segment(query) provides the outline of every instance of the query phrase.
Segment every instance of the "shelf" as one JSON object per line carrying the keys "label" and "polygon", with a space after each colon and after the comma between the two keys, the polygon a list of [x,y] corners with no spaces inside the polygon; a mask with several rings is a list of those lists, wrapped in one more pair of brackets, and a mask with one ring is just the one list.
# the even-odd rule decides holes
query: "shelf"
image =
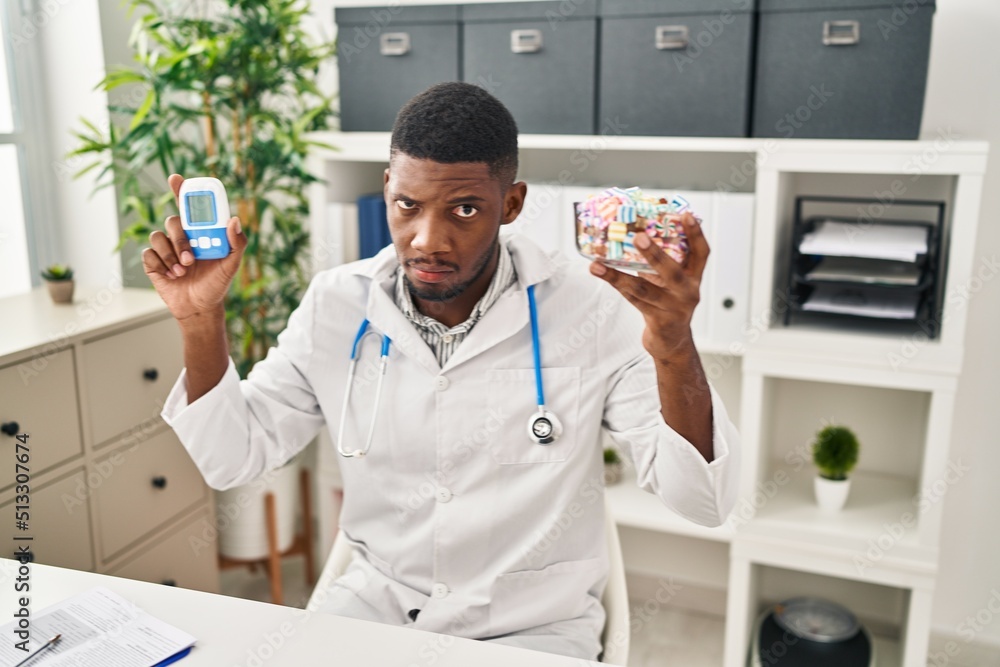
{"label": "shelf", "polygon": [[728,543],[732,539],[733,531],[729,526],[725,525],[715,528],[704,527],[681,517],[666,507],[658,497],[638,487],[635,474],[626,473],[618,484],[607,487],[606,491],[617,525]]}
{"label": "shelf", "polygon": [[[821,553],[826,557],[839,557],[858,570],[859,580],[867,569],[891,569],[931,575],[936,569],[936,550],[919,544],[917,520],[918,509],[913,500],[918,495],[918,487],[914,480],[890,475],[862,472],[851,474],[852,485],[846,506],[839,513],[826,513],[816,505],[813,488],[813,472],[804,469],[786,476],[788,481],[773,496],[762,503],[753,518],[741,526],[736,522],[737,539],[751,538],[758,543],[771,543],[785,549],[791,541],[802,556],[810,552]],[[908,527],[903,526],[903,519],[908,514]]]}
{"label": "shelf", "polygon": [[[820,171],[825,170],[858,172],[858,156],[863,155],[870,159],[863,169],[876,173],[901,169],[904,165],[918,161],[928,152],[941,152],[940,142],[933,137],[915,141],[838,140],[636,136],[614,135],[544,135],[522,134],[519,138],[519,149],[524,150],[644,151],[703,153],[762,153],[767,156],[769,168],[779,162],[784,170]],[[324,149],[317,153],[326,159],[349,162],[388,162],[390,132],[323,132],[310,135],[311,139],[339,147],[335,153]],[[928,173],[959,173],[979,166],[984,170],[989,143],[980,141],[956,141],[949,144],[946,152],[929,169]],[[969,158],[975,161],[970,167],[964,160]]]}
{"label": "shelf", "polygon": [[758,339],[746,346],[746,369],[760,369],[767,375],[800,379],[929,391],[937,389],[954,390],[962,360],[962,349],[943,345],[924,336],[904,336],[895,331],[861,333],[835,321],[826,321],[822,324],[803,324],[760,331]]}

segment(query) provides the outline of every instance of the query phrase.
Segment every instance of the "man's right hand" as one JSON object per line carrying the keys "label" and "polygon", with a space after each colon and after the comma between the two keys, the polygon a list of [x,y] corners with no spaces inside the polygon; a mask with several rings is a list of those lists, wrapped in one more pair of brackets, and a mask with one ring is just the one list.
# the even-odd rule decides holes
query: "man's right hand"
{"label": "man's right hand", "polygon": [[[156,230],[149,235],[150,245],[141,252],[145,273],[175,318],[181,323],[188,318],[215,312],[224,312],[224,299],[237,272],[245,249],[248,242],[237,217],[231,217],[227,224],[227,236],[230,247],[230,254],[223,259],[205,260],[195,260],[189,241],[182,227],[179,215],[167,217],[164,231]],[[174,174],[167,181],[177,198],[184,179],[181,175]]]}

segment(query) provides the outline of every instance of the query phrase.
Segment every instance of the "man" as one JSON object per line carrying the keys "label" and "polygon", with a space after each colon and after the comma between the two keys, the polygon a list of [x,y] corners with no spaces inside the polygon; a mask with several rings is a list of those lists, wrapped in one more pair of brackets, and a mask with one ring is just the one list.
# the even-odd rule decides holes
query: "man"
{"label": "man", "polygon": [[[226,231],[233,251],[227,259],[194,262],[176,216],[165,221],[168,235],[156,230],[143,254],[146,272],[180,324],[186,364],[162,411],[211,486],[220,490],[245,483],[287,461],[327,425],[334,434],[344,427],[344,451],[364,450],[370,425],[374,424],[372,446],[364,456],[340,458],[344,487],[341,527],[356,554],[346,572],[327,592],[322,609],[333,613],[591,659],[598,657],[605,616],[600,600],[609,571],[604,529],[601,429],[607,430],[636,467],[638,483],[675,511],[702,525],[721,525],[735,501],[739,438],[701,368],[689,326],[709,250],[694,217],[683,220],[692,251],[682,267],[638,234],[635,243],[658,273],[638,278],[593,263],[588,276],[522,237],[500,240],[500,227],[517,219],[528,188],[517,176],[517,126],[505,106],[478,86],[445,82],[415,97],[400,111],[394,127],[384,189],[393,244],[372,258],[317,273],[269,355],[241,382],[227,350],[223,300],[247,243],[235,217]],[[546,411],[561,422],[562,430],[549,445],[532,436],[529,425],[538,411],[528,287],[534,290]],[[362,341],[358,375],[349,388],[346,381],[352,343],[364,319],[372,331],[391,340],[380,409],[374,407],[380,345]],[[339,420],[347,390],[352,391],[344,425]],[[175,174],[169,182],[176,193],[183,179]]]}

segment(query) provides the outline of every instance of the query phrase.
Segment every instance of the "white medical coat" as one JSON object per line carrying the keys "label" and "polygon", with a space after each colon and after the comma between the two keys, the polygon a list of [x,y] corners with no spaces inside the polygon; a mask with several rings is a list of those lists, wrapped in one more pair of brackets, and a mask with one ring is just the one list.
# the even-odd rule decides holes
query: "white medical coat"
{"label": "white medical coat", "polygon": [[[600,600],[609,571],[604,522],[601,430],[604,426],[636,469],[638,484],[675,512],[701,525],[720,526],[736,502],[739,437],[713,387],[714,460],[710,463],[662,420],[654,366],[641,344],[643,321],[638,311],[605,282],[588,274],[582,264],[544,251],[527,238],[515,236],[508,241],[519,279],[483,317],[443,367],[393,301],[392,273],[399,262],[391,245],[374,257],[317,273],[268,355],[241,382],[232,361],[218,385],[189,405],[183,370],[161,411],[210,485],[219,490],[244,484],[279,466],[307,445],[324,425],[337,435],[352,341],[363,318],[393,341],[373,446],[366,457],[340,459],[344,490],[341,526],[356,555],[344,576],[328,591],[323,609],[344,615],[478,639],[525,631],[573,637],[584,656],[596,657],[605,616]],[[528,440],[527,423],[537,408],[526,286],[536,285],[546,406],[559,417],[565,430],[556,442],[545,447]],[[362,447],[370,422],[379,346],[369,339],[362,349],[345,436],[346,448]],[[415,623],[406,613],[421,609]]]}

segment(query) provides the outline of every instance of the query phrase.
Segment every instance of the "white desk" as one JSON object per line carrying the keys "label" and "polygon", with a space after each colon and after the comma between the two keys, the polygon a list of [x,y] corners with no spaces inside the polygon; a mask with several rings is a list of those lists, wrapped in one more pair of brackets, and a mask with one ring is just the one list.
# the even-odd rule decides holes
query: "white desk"
{"label": "white desk", "polygon": [[[313,613],[293,608],[44,565],[31,565],[31,611],[34,615],[50,604],[95,586],[104,586],[138,605],[147,612],[199,638],[190,655],[177,663],[177,667],[210,667],[259,665],[269,667],[287,666],[388,667],[434,666],[487,667],[578,667],[601,664],[551,654],[325,614]],[[11,620],[15,607],[14,579],[18,562],[0,558],[0,619]]]}

